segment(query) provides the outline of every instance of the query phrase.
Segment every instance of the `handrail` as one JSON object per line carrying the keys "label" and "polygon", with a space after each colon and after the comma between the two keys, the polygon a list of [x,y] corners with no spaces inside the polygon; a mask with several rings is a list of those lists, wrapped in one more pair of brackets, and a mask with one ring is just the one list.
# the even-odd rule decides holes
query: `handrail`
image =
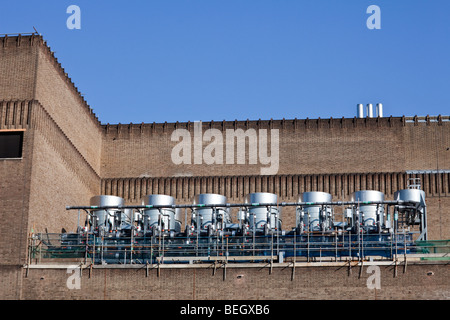
{"label": "handrail", "polygon": [[[380,257],[384,260],[389,259],[395,259],[398,255],[450,253],[450,241],[436,246],[421,242],[415,242],[405,234],[390,234],[390,238],[384,237],[381,241],[377,239],[378,235],[365,234],[362,241],[356,234],[341,236],[325,236],[312,234],[302,235],[267,236],[245,237],[241,236],[200,238],[199,242],[195,237],[187,237],[171,238],[167,236],[161,237],[125,237],[98,237],[93,234],[50,234],[31,234],[29,244],[29,259],[30,263],[38,264],[49,259],[89,259],[94,263],[106,262],[110,264],[153,263],[175,260],[182,262],[209,260],[229,260],[235,262],[245,260],[258,260],[250,257],[258,257],[263,260],[273,257],[289,257],[313,259],[331,258],[337,260],[347,257],[360,259],[364,259],[370,256]],[[393,245],[397,243],[397,249],[393,250]],[[42,241],[44,237],[50,241]]]}

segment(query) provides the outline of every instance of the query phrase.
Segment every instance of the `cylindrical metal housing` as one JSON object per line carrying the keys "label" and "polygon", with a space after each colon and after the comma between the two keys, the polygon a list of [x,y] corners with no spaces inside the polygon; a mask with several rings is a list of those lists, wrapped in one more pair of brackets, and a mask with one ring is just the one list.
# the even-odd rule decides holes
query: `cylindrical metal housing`
{"label": "cylindrical metal housing", "polygon": [[383,105],[381,103],[377,103],[376,107],[377,111],[377,116],[379,117],[383,117]]}
{"label": "cylindrical metal housing", "polygon": [[174,231],[179,232],[181,229],[181,222],[175,213],[175,208],[171,208],[172,205],[175,205],[175,199],[171,196],[159,194],[153,194],[151,195],[147,195],[144,199],[144,205],[149,206],[167,206],[167,208],[149,208],[144,210],[143,215],[143,222],[144,232],[147,232],[155,228],[160,231]]}
{"label": "cylindrical metal housing", "polygon": [[367,104],[367,115],[369,118],[373,118],[373,105],[371,104]]}
{"label": "cylindrical metal housing", "polygon": [[357,104],[357,117],[359,118],[363,118],[364,116],[364,108],[363,104]]}
{"label": "cylindrical metal housing", "polygon": [[[248,215],[247,220],[249,225],[249,229],[260,229],[266,227],[271,230],[281,230],[281,213],[277,206],[277,195],[272,193],[265,193],[262,192],[258,193],[251,193],[246,196],[245,201],[246,204],[253,204],[248,207]],[[262,204],[274,204],[269,206],[265,205],[259,205]]]}
{"label": "cylindrical metal housing", "polygon": [[385,198],[383,193],[378,191],[372,190],[365,190],[361,191],[353,192],[351,200],[359,203],[357,208],[359,211],[358,219],[364,228],[371,231],[384,224],[384,204],[370,204],[366,202],[382,202]]}
{"label": "cylindrical metal housing", "polygon": [[[119,223],[121,219],[118,216],[119,209],[112,208],[110,209],[104,209],[94,210],[90,213],[92,214],[91,221],[91,228],[93,228],[93,231],[99,231],[110,232],[119,228],[120,227]],[[109,195],[98,195],[100,196],[95,196],[90,199],[90,207],[105,207],[109,206],[113,207],[118,206],[124,206],[124,199],[120,197]]]}
{"label": "cylindrical metal housing", "polygon": [[[425,193],[423,190],[417,189],[402,189],[404,190],[399,190],[394,193],[394,198],[395,200],[399,200],[411,202],[417,204],[419,204],[418,209],[419,211],[423,210],[423,209],[425,205]],[[401,211],[405,209],[405,206],[400,205],[399,210]]]}
{"label": "cylindrical metal housing", "polygon": [[323,203],[332,201],[332,195],[328,193],[322,192],[314,191],[312,192],[305,192],[299,195],[299,202],[303,202],[312,203],[309,205],[305,205],[300,208],[297,208],[297,219],[298,223],[303,223],[304,231],[323,231],[330,230],[333,225],[333,213],[331,205],[321,205],[316,203]]}
{"label": "cylindrical metal housing", "polygon": [[218,194],[207,193],[201,194],[195,196],[193,204],[198,205],[208,205],[204,207],[197,207],[193,209],[192,222],[197,228],[197,231],[205,231],[209,228],[212,230],[219,230],[223,228],[225,223],[231,223],[229,212],[225,206],[227,202],[227,198],[225,196]]}

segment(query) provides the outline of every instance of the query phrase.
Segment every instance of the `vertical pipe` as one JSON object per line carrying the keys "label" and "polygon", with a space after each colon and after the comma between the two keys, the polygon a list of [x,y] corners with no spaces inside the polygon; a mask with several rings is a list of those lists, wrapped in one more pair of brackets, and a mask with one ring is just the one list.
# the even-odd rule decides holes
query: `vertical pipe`
{"label": "vertical pipe", "polygon": [[309,235],[310,233],[308,228],[307,235],[307,262],[309,262],[309,248],[310,244]]}
{"label": "vertical pipe", "polygon": [[335,234],[335,261],[337,261],[338,253],[337,237],[337,231]]}
{"label": "vertical pipe", "polygon": [[394,232],[395,250],[395,261],[397,261],[397,253],[398,255],[397,248],[397,240],[398,232],[397,234],[398,224],[398,209],[396,206],[394,209]]}
{"label": "vertical pipe", "polygon": [[[93,234],[93,249],[92,247],[93,253],[93,264],[95,264],[95,257],[96,253],[95,242],[96,244],[95,234]],[[87,249],[85,250],[88,250],[89,246],[88,248],[88,244],[86,247]]]}
{"label": "vertical pipe", "polygon": [[293,281],[295,276],[295,272],[296,258],[296,231],[294,231],[294,241],[293,246],[294,250],[293,255],[293,267],[291,277],[291,281]]}
{"label": "vertical pipe", "polygon": [[131,241],[130,248],[130,264],[132,263],[133,253],[133,232],[134,234],[133,229],[133,227],[131,227],[131,232],[130,243]]}
{"label": "vertical pipe", "polygon": [[88,232],[86,232],[86,238],[85,253],[85,265],[87,264],[88,248]]}
{"label": "vertical pipe", "polygon": [[293,253],[294,261],[294,267],[295,269],[296,254],[296,233],[294,230],[294,255]]}
{"label": "vertical pipe", "polygon": [[371,104],[367,104],[367,116],[370,118],[374,117],[373,116],[373,105]]}
{"label": "vertical pipe", "polygon": [[363,118],[364,116],[363,117],[364,109],[363,104],[357,104],[357,117],[359,118]]}
{"label": "vertical pipe", "polygon": [[253,232],[252,236],[253,246],[253,254],[254,256],[256,251],[255,244],[255,237],[256,231],[255,214],[253,213],[249,213],[253,215],[253,220],[252,218],[253,223],[251,224],[253,224],[252,228]]}
{"label": "vertical pipe", "polygon": [[272,272],[273,258],[273,252],[274,254],[273,249],[273,233],[272,231],[271,240],[271,270]]}
{"label": "vertical pipe", "polygon": [[104,243],[103,239],[104,239],[102,234],[101,241],[101,262],[102,264],[104,260],[103,259],[103,249]]}
{"label": "vertical pipe", "polygon": [[349,241],[349,253],[350,261],[352,256],[351,253],[351,232],[348,232],[349,238],[348,237]]}
{"label": "vertical pipe", "polygon": [[228,254],[229,256],[228,247],[228,236],[226,239],[226,255],[225,260],[227,264],[228,261]]}
{"label": "vertical pipe", "polygon": [[361,255],[360,260],[363,261],[364,253],[364,232],[365,231],[361,232]]}
{"label": "vertical pipe", "polygon": [[376,107],[377,113],[377,117],[383,117],[383,105],[381,103],[377,103]]}
{"label": "vertical pipe", "polygon": [[161,238],[162,236],[162,244],[163,242],[162,250],[161,263],[164,263],[164,233],[162,233],[159,237]]}
{"label": "vertical pipe", "polygon": [[188,236],[187,220],[187,206],[185,209],[185,222],[184,227],[186,231],[186,236]]}

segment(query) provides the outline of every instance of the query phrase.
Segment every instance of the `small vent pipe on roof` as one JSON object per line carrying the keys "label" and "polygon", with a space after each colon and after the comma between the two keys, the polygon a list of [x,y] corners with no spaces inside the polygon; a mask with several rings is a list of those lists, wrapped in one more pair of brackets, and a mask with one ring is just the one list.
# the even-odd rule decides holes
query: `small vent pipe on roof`
{"label": "small vent pipe on roof", "polygon": [[377,113],[377,117],[383,117],[383,105],[381,103],[377,103],[376,107]]}
{"label": "small vent pipe on roof", "polygon": [[[373,118],[374,116],[374,109],[372,104],[367,104],[366,107],[366,116],[370,118]],[[383,107],[382,103],[377,103],[376,106],[376,117],[383,117]],[[363,104],[357,104],[357,117],[360,118],[364,118],[364,108]]]}
{"label": "small vent pipe on roof", "polygon": [[357,104],[357,116],[358,118],[362,118],[364,117],[363,112],[364,114],[364,109],[363,104]]}
{"label": "small vent pipe on roof", "polygon": [[367,115],[369,118],[373,118],[373,108],[372,104],[367,104]]}

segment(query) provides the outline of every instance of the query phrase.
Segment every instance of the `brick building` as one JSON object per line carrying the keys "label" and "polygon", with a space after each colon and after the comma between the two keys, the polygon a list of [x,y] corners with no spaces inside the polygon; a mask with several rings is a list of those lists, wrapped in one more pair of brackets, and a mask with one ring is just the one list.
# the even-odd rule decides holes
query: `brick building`
{"label": "brick building", "polygon": [[[166,194],[174,196],[179,204],[191,203],[194,195],[201,193],[217,193],[225,195],[230,203],[242,202],[246,194],[253,192],[274,192],[283,201],[296,201],[299,193],[306,191],[330,192],[335,200],[348,200],[352,192],[359,190],[380,190],[391,200],[395,191],[406,188],[409,178],[418,177],[427,196],[428,218],[428,234],[430,239],[450,239],[450,122],[448,116],[428,117],[407,116],[397,117],[322,119],[284,119],[202,122],[202,131],[213,128],[223,132],[227,129],[279,129],[279,167],[276,175],[260,175],[260,164],[174,164],[171,160],[171,152],[176,143],[170,139],[173,130],[183,128],[194,134],[194,123],[101,124],[42,37],[34,34],[0,37],[0,136],[5,140],[9,134],[20,147],[17,154],[0,159],[0,212],[2,219],[0,226],[0,296],[13,299],[38,297],[85,298],[91,294],[70,296],[66,288],[48,289],[59,279],[66,277],[63,270],[32,270],[30,277],[25,277],[23,268],[27,255],[27,237],[30,232],[60,232],[62,228],[73,232],[77,225],[77,216],[65,210],[65,205],[88,205],[92,196],[103,194],[116,195],[124,198],[127,204],[140,204],[142,197],[149,194]],[[411,279],[403,279],[404,290],[398,298],[422,297],[412,293],[413,277],[432,287],[438,299],[449,293],[448,267],[436,264],[435,280],[426,279],[424,272],[432,266],[411,266]],[[190,287],[180,294],[175,288],[177,282],[186,277],[192,282],[192,271],[167,270],[166,284],[150,282],[140,290],[155,290],[164,285],[172,288],[166,293],[152,296],[159,298],[189,298],[213,298],[211,293],[196,291]],[[114,274],[140,284],[133,271],[104,269],[104,282],[91,281],[91,293],[114,281]],[[332,290],[331,296],[339,296],[339,289],[328,289],[331,283],[309,287],[306,291],[293,297],[301,298],[325,290]],[[230,290],[246,281],[256,281],[258,271],[246,271],[248,276],[222,285]],[[283,228],[290,229],[295,221],[293,211],[288,208],[283,212]],[[318,266],[312,278],[320,279],[329,271]],[[382,298],[395,297],[396,280]],[[288,297],[286,291],[269,293],[266,297]],[[356,289],[349,297],[359,297],[365,286]],[[247,298],[263,298],[254,289]],[[282,277],[283,270],[273,277]],[[111,290],[109,298],[115,297]],[[287,287],[299,285],[290,283]]]}

